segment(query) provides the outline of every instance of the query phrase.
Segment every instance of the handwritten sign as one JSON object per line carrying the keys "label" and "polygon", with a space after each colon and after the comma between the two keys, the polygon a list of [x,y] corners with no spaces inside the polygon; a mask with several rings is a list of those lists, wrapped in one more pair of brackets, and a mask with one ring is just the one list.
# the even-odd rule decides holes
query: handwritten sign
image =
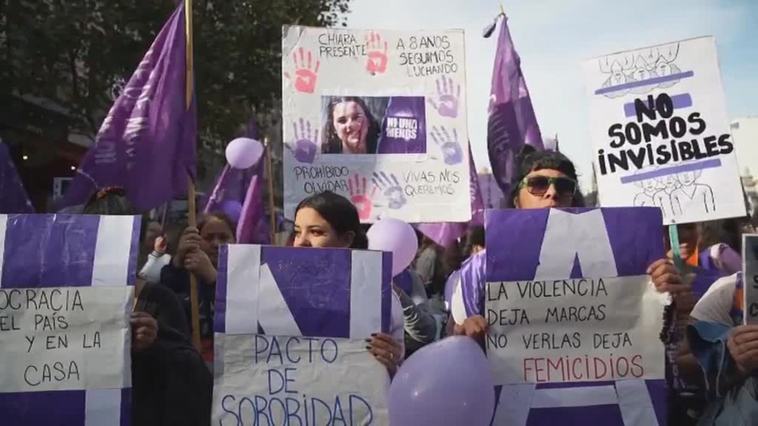
{"label": "handwritten sign", "polygon": [[733,140],[730,133],[714,37],[703,37],[615,53],[586,61],[584,67],[589,90],[592,138],[596,149],[595,158],[601,206],[656,206],[662,210],[664,224],[693,222],[741,216],[746,214]]}
{"label": "handwritten sign", "polygon": [[745,324],[758,324],[758,234],[743,234],[742,254],[743,264],[743,277],[744,299],[744,304],[743,308]]}
{"label": "handwritten sign", "polygon": [[[390,384],[387,372],[365,349],[365,341],[297,336],[223,335],[221,343],[224,349],[224,375],[215,382],[214,407],[221,407],[214,415],[214,424],[225,425],[305,425],[330,424],[379,425],[386,421],[386,387]],[[360,386],[363,381],[370,383],[385,383],[385,386]]]}
{"label": "handwritten sign", "polygon": [[488,283],[486,299],[486,316],[490,329],[486,341],[487,351],[498,383],[507,384],[527,383],[601,381],[634,378],[639,379],[664,377],[663,347],[660,343],[658,326],[662,312],[661,297],[650,284],[647,276],[516,281]]}
{"label": "handwritten sign", "polygon": [[309,195],[328,190],[345,195],[357,206],[362,222],[373,222],[381,216],[397,217],[410,222],[465,221],[470,219],[469,184],[463,31],[457,30],[429,31],[391,31],[335,29],[288,26],[283,31],[282,51],[283,83],[285,215],[292,219],[297,204]]}
{"label": "handwritten sign", "polygon": [[3,368],[0,372],[0,392],[29,392],[59,390],[94,389],[108,389],[129,387],[131,382],[131,370],[129,356],[127,311],[132,305],[133,287],[120,286],[114,287],[7,288],[0,288],[0,346],[2,350]]}

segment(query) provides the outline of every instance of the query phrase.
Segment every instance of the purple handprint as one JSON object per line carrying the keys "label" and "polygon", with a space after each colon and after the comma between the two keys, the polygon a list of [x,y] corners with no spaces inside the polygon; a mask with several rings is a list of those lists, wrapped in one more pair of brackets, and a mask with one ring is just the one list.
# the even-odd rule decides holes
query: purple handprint
{"label": "purple handprint", "polygon": [[298,162],[307,163],[313,163],[319,145],[314,141],[318,140],[318,129],[314,129],[312,130],[310,122],[300,118],[299,121],[299,131],[297,122],[293,122],[294,147],[290,145],[286,145],[293,153],[294,156]]}
{"label": "purple handprint", "polygon": [[442,152],[445,164],[450,165],[455,165],[461,163],[463,160],[463,152],[458,141],[457,131],[453,128],[452,130],[452,138],[451,135],[444,126],[434,127],[430,133],[433,140],[440,148]]}
{"label": "purple handprint", "polygon": [[406,204],[407,200],[401,186],[396,176],[392,172],[389,176],[384,172],[374,172],[373,174],[372,181],[377,188],[381,189],[388,203],[388,207],[391,209],[398,209]]}
{"label": "purple handprint", "polygon": [[461,87],[458,83],[454,94],[454,87],[455,85],[451,77],[441,76],[436,82],[438,98],[438,102],[431,98],[429,101],[434,109],[436,109],[441,116],[456,118],[458,115],[458,109],[461,92]]}

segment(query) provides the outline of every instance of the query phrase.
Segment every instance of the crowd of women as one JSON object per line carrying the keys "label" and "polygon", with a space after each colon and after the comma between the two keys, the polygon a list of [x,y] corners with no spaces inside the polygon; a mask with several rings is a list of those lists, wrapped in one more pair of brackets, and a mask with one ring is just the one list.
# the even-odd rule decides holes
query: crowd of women
{"label": "crowd of women", "polygon": [[[220,245],[235,243],[235,223],[221,211],[205,214],[194,228],[143,220],[137,291],[138,301],[131,319],[133,337],[133,422],[142,425],[207,425],[211,418],[214,298]],[[672,302],[667,309],[661,344],[666,346],[669,424],[737,424],[758,409],[756,394],[758,384],[752,379],[758,368],[758,326],[741,325],[740,234],[752,229],[748,218],[720,222],[679,226],[680,254],[686,262],[684,269],[675,265],[672,251],[648,266],[649,279],[658,291],[670,293]],[[393,376],[405,358],[423,346],[450,334],[469,336],[483,345],[488,323],[482,315],[484,304],[486,249],[483,227],[471,227],[466,235],[450,247],[441,247],[419,234],[421,244],[414,264],[394,279],[390,328],[387,333],[378,332],[366,337],[368,350]],[[517,158],[519,166],[508,199],[510,208],[523,209],[581,207],[585,204],[578,189],[576,169],[570,160],[558,152],[538,152],[526,149]],[[297,206],[293,233],[288,243],[295,247],[367,249],[366,226],[361,224],[355,207],[345,198],[329,191],[308,197]],[[84,212],[93,214],[135,214],[121,189],[107,188],[93,195]],[[195,275],[199,283],[201,351],[191,345],[189,313],[190,273]],[[720,365],[704,362],[717,355],[730,361]]]}

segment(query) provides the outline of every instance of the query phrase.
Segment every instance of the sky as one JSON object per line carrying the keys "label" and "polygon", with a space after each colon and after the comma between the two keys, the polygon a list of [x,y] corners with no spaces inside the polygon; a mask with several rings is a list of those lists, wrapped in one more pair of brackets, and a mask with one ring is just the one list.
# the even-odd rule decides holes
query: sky
{"label": "sky", "polygon": [[644,0],[630,1],[590,0],[509,0],[502,2],[494,0],[352,0],[347,22],[349,28],[401,30],[463,28],[466,35],[466,57],[468,129],[477,168],[488,166],[486,146],[487,107],[497,36],[497,31],[488,39],[482,38],[482,29],[491,22],[502,6],[509,18],[508,23],[516,49],[520,56],[523,71],[543,137],[557,135],[560,142],[560,150],[576,163],[583,189],[588,190],[591,183],[591,148],[587,97],[580,63],[584,60],[609,53],[711,34],[716,39],[728,111],[731,119],[758,115],[758,0]]}

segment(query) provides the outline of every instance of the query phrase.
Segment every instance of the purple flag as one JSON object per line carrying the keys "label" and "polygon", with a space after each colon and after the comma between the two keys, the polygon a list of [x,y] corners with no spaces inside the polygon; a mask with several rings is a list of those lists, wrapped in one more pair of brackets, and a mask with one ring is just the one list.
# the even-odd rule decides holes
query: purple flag
{"label": "purple flag", "polygon": [[[438,223],[420,223],[416,227],[419,231],[439,245],[443,247],[447,247],[465,234],[468,227],[468,223],[454,222],[440,222]],[[484,212],[485,208],[470,145],[469,143],[469,164],[470,194],[472,217],[470,225],[484,225]]]}
{"label": "purple flag", "polygon": [[[92,288],[124,288],[135,283],[141,218],[137,216],[108,216],[51,214],[19,215],[0,215],[0,247],[4,247],[4,252],[0,254],[0,291],[7,298],[14,294],[33,294],[43,288],[62,287],[60,294],[66,294],[66,288],[87,291]],[[3,425],[34,425],[53,424],[83,426],[93,424],[108,424],[126,426],[131,425],[131,386],[125,385],[99,389],[86,386],[87,377],[82,375],[81,382],[77,372],[76,379],[57,390],[31,391],[0,389],[0,409]],[[78,359],[76,355],[62,357],[69,367],[69,360],[76,360],[81,374],[87,374],[85,364],[92,361],[88,356],[98,357],[97,351]],[[30,348],[12,348],[0,346],[0,359],[6,360],[19,352],[27,352]],[[13,318],[14,314],[10,304],[6,303],[0,311],[7,318]],[[118,361],[127,366],[124,375],[124,383],[128,382],[129,360],[127,351],[126,358]],[[62,311],[71,325],[71,311],[65,307]],[[28,310],[21,318],[31,318],[33,312],[29,306],[24,305]],[[67,333],[72,340],[75,335],[82,336],[81,329]],[[6,369],[0,376],[18,374],[11,369]],[[32,359],[41,359],[37,350]],[[92,309],[85,300],[84,306]],[[124,304],[124,316],[128,315]]]}
{"label": "purple flag", "polygon": [[216,289],[216,303],[214,327],[217,333],[236,334],[253,334],[261,331],[265,334],[292,336],[310,336],[352,338],[364,338],[372,332],[390,330],[391,290],[391,254],[356,250],[277,247],[241,244],[234,244],[221,247],[219,258],[219,276]]}
{"label": "purple flag", "polygon": [[34,209],[29,199],[10,156],[8,148],[5,144],[0,143],[0,214],[17,213],[34,213]]}
{"label": "purple flag", "polygon": [[523,74],[520,67],[520,59],[514,47],[507,24],[507,18],[503,14],[492,78],[488,127],[488,149],[491,166],[497,182],[504,194],[510,194],[510,185],[515,173],[513,161],[520,148],[526,143],[540,150],[544,149],[542,139]]}
{"label": "purple flag", "polygon": [[186,192],[188,177],[195,175],[196,108],[194,99],[188,110],[186,106],[186,59],[184,5],[180,4],[158,35],[104,120],[96,137],[95,145],[88,151],[64,199],[61,207],[84,203],[100,187],[119,186],[124,188],[129,199],[140,212],[155,207]]}
{"label": "purple flag", "polygon": [[486,209],[498,209],[503,207],[504,196],[493,175],[488,173],[486,174],[479,174],[478,177],[479,184],[485,210]]}
{"label": "purple flag", "polygon": [[266,158],[265,152],[259,163],[253,168],[253,174],[249,182],[236,231],[236,239],[238,243],[270,243],[270,237],[265,223],[264,194],[264,179],[263,172],[265,169],[264,165]]}

